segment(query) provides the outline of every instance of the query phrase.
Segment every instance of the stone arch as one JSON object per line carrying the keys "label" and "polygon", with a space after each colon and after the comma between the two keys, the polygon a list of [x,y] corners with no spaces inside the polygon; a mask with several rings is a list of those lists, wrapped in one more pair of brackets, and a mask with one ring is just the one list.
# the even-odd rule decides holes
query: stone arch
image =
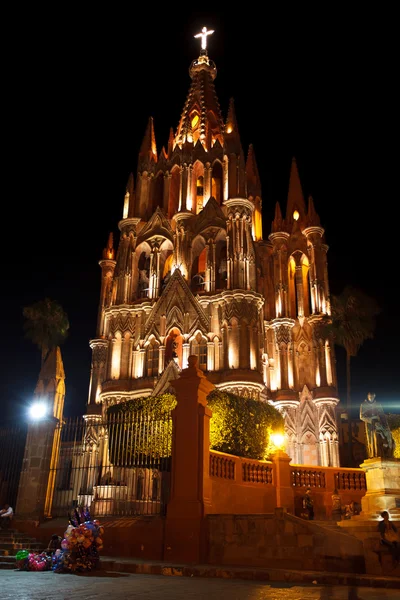
{"label": "stone arch", "polygon": [[165,367],[172,359],[176,362],[180,368],[182,368],[183,356],[183,348],[184,338],[179,328],[173,326],[169,331],[166,338],[165,345]]}
{"label": "stone arch", "polygon": [[138,277],[137,298],[144,298],[148,297],[149,284],[150,272],[150,263],[151,247],[147,242],[143,242],[139,244],[135,250],[135,260],[137,265],[138,273]]}
{"label": "stone arch", "polygon": [[120,376],[121,362],[122,336],[120,331],[116,331],[112,340],[111,366],[111,379],[119,379]]}
{"label": "stone arch", "polygon": [[220,160],[216,159],[213,164],[212,168],[211,179],[211,197],[212,195],[220,206],[221,206],[223,202],[223,168],[222,164]]}
{"label": "stone arch", "polygon": [[157,377],[159,374],[159,347],[160,345],[153,334],[149,336],[149,338],[145,344],[146,354],[146,377]]}
{"label": "stone arch", "polygon": [[202,162],[198,160],[196,160],[193,166],[192,173],[192,183],[191,187],[192,203],[192,209],[195,214],[198,214],[203,208],[205,204],[204,201],[204,166]]}
{"label": "stone arch", "polygon": [[198,358],[198,365],[202,370],[207,371],[207,344],[208,340],[206,336],[198,329],[190,339],[190,354],[196,355]]}
{"label": "stone arch", "polygon": [[218,233],[215,239],[216,253],[216,265],[215,282],[215,286],[216,290],[227,289],[227,250],[226,231],[221,229]]}
{"label": "stone arch", "polygon": [[171,276],[172,271],[173,255],[173,245],[170,240],[164,240],[160,247],[160,272],[161,292],[164,290]]}
{"label": "stone arch", "polygon": [[194,293],[204,291],[205,283],[206,253],[207,253],[206,243],[204,237],[201,235],[197,235],[192,242],[192,262],[190,274],[190,282],[191,288]]}

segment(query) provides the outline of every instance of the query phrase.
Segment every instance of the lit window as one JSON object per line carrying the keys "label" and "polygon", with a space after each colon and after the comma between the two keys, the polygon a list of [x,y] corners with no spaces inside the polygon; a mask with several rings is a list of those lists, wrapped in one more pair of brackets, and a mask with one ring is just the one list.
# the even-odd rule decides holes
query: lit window
{"label": "lit window", "polygon": [[192,128],[193,129],[194,129],[198,126],[199,120],[199,115],[196,113],[195,113],[192,118],[191,124]]}
{"label": "lit window", "polygon": [[147,350],[147,376],[149,377],[158,375],[159,353],[159,349],[158,345],[154,345],[150,344]]}
{"label": "lit window", "polygon": [[296,222],[298,220],[300,216],[298,211],[296,209],[293,214],[293,218]]}

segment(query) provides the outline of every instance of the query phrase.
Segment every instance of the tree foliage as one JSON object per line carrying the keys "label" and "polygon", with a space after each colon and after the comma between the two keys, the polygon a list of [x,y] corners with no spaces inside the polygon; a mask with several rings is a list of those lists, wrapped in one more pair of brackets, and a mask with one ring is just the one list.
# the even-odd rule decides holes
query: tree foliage
{"label": "tree foliage", "polygon": [[[171,411],[176,407],[176,399],[174,395],[167,393],[154,397],[150,396],[131,400],[114,405],[107,409],[109,439],[110,459],[115,466],[121,465],[119,457],[133,465],[149,466],[162,459],[170,457],[172,452],[172,426]],[[124,447],[124,451],[121,455],[120,446]]]}
{"label": "tree foliage", "polygon": [[376,317],[380,311],[376,300],[370,297],[361,290],[351,286],[346,286],[340,295],[333,295],[331,299],[331,324],[327,326],[335,343],[343,347],[348,355],[352,357],[356,356],[361,345],[368,339],[373,339],[376,326]]}
{"label": "tree foliage", "polygon": [[[373,338],[376,326],[376,317],[380,311],[376,300],[366,294],[361,290],[349,285],[343,289],[340,295],[332,295],[331,302],[331,318],[324,328],[325,335],[331,337],[334,343],[344,348],[346,353],[346,399],[349,431],[352,431],[351,421],[352,417],[351,404],[351,358],[356,357],[361,346],[366,340]],[[349,435],[348,444],[348,467],[352,467],[354,462],[352,447],[352,435]]]}
{"label": "tree foliage", "polygon": [[58,346],[65,340],[68,334],[69,326],[68,316],[60,305],[56,302],[46,297],[45,299],[23,308],[24,324],[24,329],[26,337],[39,347],[42,353],[42,363],[49,351]]}
{"label": "tree foliage", "polygon": [[400,459],[400,414],[387,414],[387,418],[388,422],[395,444],[394,457]]}
{"label": "tree foliage", "polygon": [[[270,436],[272,432],[283,431],[284,423],[282,415],[271,405],[255,400],[245,398],[216,389],[208,395],[208,405],[213,412],[210,424],[210,448],[233,455],[257,459],[264,459],[270,454],[272,447]],[[110,451],[111,462],[117,464],[117,446],[123,444],[132,460],[144,463],[171,456],[172,446],[172,421],[170,416],[177,403],[174,395],[168,393],[153,397],[142,397],[108,407]]]}
{"label": "tree foliage", "polygon": [[264,460],[270,454],[272,446],[270,438],[272,432],[283,432],[284,426],[284,421],[280,412],[269,404],[235,395],[230,393],[215,389],[208,395],[208,402],[213,414],[210,425],[210,435],[211,449],[238,456]]}

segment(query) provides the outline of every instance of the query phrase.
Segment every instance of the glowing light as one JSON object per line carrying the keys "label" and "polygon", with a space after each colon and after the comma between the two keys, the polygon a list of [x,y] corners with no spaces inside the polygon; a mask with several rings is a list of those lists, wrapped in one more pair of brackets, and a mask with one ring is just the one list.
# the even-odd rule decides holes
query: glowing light
{"label": "glowing light", "polygon": [[233,127],[230,125],[228,125],[226,129],[226,133],[228,133],[228,134],[232,132],[233,131]]}
{"label": "glowing light", "polygon": [[296,209],[293,214],[293,218],[296,222],[298,220],[300,216],[298,211]]}
{"label": "glowing light", "polygon": [[281,448],[283,447],[285,443],[285,439],[283,434],[279,433],[273,433],[275,434],[271,434],[270,438],[273,445],[277,448]]}
{"label": "glowing light", "polygon": [[195,129],[199,122],[199,116],[198,114],[194,114],[193,118],[191,123],[192,129]]}
{"label": "glowing light", "polygon": [[32,404],[29,409],[29,414],[31,419],[34,420],[40,420],[44,418],[45,418],[48,413],[48,405],[43,401],[37,401]]}
{"label": "glowing light", "polygon": [[207,46],[207,36],[213,34],[215,30],[210,30],[208,31],[206,27],[203,27],[201,33],[196,34],[194,37],[197,38],[201,38],[201,48],[202,50],[206,50]]}

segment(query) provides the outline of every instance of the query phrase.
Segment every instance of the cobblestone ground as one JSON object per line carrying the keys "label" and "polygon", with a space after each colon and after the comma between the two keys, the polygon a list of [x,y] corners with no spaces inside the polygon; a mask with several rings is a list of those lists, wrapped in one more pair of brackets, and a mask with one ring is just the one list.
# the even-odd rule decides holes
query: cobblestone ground
{"label": "cobblestone ground", "polygon": [[179,577],[169,577],[154,575],[141,575],[105,572],[100,575],[85,575],[55,574],[51,572],[38,573],[11,571],[0,571],[0,600],[7,600],[163,600],[244,600],[264,600],[268,599],[281,600],[368,600],[399,599],[399,589],[387,590],[367,588],[352,589],[340,586],[326,586],[255,582],[251,581]]}

